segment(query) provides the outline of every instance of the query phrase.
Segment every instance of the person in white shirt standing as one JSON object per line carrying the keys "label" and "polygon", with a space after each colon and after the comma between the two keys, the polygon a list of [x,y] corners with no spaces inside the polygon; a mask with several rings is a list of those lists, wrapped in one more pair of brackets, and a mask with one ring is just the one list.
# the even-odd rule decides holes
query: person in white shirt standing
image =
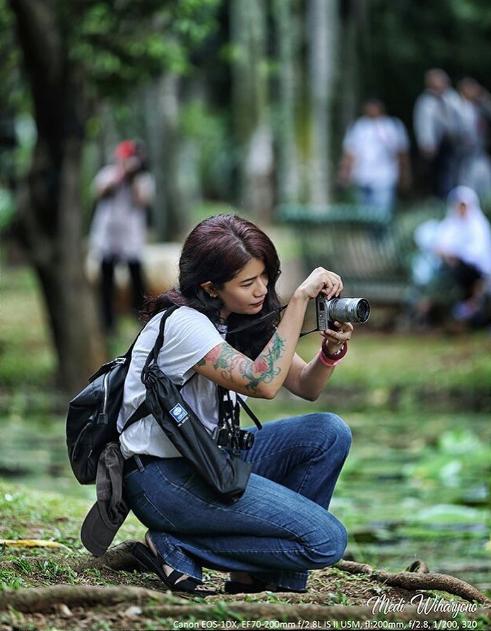
{"label": "person in white shirt standing", "polygon": [[96,176],[93,185],[97,201],[90,232],[90,249],[92,254],[101,264],[101,296],[103,323],[107,332],[111,333],[115,324],[114,303],[114,276],[115,266],[119,263],[128,264],[133,293],[133,307],[136,313],[142,305],[144,293],[144,284],[141,260],[146,240],[147,210],[153,200],[155,187],[153,176],[146,169],[145,160],[142,148],[135,141],[125,140],[117,145],[114,153],[115,163],[103,167]]}
{"label": "person in white shirt standing", "polygon": [[461,157],[461,146],[464,129],[461,108],[461,101],[456,91],[451,87],[449,78],[446,72],[436,67],[427,71],[425,75],[425,89],[417,98],[414,109],[414,130],[418,147],[429,182],[432,193],[443,200],[458,183],[458,176]]}
{"label": "person in white shirt standing", "polygon": [[393,209],[398,183],[404,186],[409,186],[409,162],[408,153],[409,141],[405,127],[399,119],[386,115],[384,105],[378,98],[365,101],[363,108],[363,116],[356,120],[346,133],[343,143],[343,154],[339,171],[339,182],[343,187],[353,183],[356,188],[359,203],[373,207],[382,218],[389,220]]}
{"label": "person in white shirt standing", "polygon": [[480,198],[486,201],[491,197],[491,161],[487,151],[489,140],[489,129],[491,121],[491,96],[487,90],[474,79],[470,77],[465,77],[458,84],[460,100],[460,108],[463,125],[463,136],[461,146],[462,158],[459,165],[459,174],[458,179],[459,185],[467,186],[475,191]]}

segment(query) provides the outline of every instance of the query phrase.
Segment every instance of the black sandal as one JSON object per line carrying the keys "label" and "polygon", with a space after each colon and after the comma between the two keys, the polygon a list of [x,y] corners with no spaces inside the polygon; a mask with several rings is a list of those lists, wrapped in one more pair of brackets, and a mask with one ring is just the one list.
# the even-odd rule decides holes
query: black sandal
{"label": "black sandal", "polygon": [[198,596],[212,595],[218,592],[211,590],[200,590],[196,587],[202,583],[193,577],[189,577],[178,582],[178,580],[184,573],[174,570],[167,576],[163,569],[163,560],[160,555],[155,556],[147,546],[139,542],[135,542],[132,546],[131,552],[138,561],[144,571],[150,571],[156,573],[170,591],[192,593]]}

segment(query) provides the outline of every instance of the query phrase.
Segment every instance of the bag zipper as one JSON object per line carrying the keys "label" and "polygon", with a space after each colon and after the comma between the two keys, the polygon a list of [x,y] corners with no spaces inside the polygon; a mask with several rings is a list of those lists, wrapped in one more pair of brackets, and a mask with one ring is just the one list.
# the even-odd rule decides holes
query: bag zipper
{"label": "bag zipper", "polygon": [[108,382],[109,372],[104,375],[103,385],[104,389],[104,393],[103,406],[102,410],[99,414],[97,419],[97,423],[100,424],[102,423],[107,424],[108,420],[108,417],[106,412],[108,399]]}
{"label": "bag zipper", "polygon": [[93,423],[92,422],[88,422],[81,431],[73,447],[72,452],[72,458],[74,461],[77,460],[78,452],[78,448],[81,440],[86,431],[88,430]]}
{"label": "bag zipper", "polygon": [[[97,419],[97,423],[106,424],[108,423],[108,416],[106,410],[107,410],[108,398],[109,393],[108,390],[108,381],[110,372],[107,372],[104,376],[103,383],[104,391],[103,406],[102,410],[99,414]],[[127,358],[123,357],[121,358],[116,358],[114,361],[114,365],[121,364],[125,362]]]}

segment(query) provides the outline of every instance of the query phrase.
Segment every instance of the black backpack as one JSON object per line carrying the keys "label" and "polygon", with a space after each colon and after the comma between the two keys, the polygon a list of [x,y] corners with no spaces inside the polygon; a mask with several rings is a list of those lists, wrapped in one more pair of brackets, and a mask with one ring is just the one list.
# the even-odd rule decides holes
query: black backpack
{"label": "black backpack", "polygon": [[[89,383],[69,403],[66,424],[66,438],[69,460],[76,479],[82,484],[95,484],[98,460],[103,449],[109,442],[118,441],[117,419],[123,398],[124,384],[131,360],[131,355],[136,339],[126,353],[101,366],[89,379]],[[126,422],[125,428],[148,414],[143,403]],[[178,306],[168,308],[162,317],[164,322]]]}
{"label": "black backpack", "polygon": [[[166,319],[179,307],[175,305],[166,310],[161,319],[159,330],[154,346],[147,358],[142,374],[142,380],[146,388],[146,398],[126,422],[122,431],[141,418],[151,414],[174,445],[184,457],[193,464],[204,479],[224,500],[234,501],[240,497],[246,488],[252,465],[240,459],[240,453],[220,448],[180,394],[181,386],[177,386],[158,368],[157,359],[163,343]],[[75,476],[81,484],[95,483],[100,454],[109,442],[118,442],[117,420],[123,397],[125,379],[130,365],[131,355],[135,340],[125,355],[106,363],[90,378],[89,383],[69,404],[66,426],[67,445],[70,463]],[[237,401],[261,430],[261,423],[238,394]]]}

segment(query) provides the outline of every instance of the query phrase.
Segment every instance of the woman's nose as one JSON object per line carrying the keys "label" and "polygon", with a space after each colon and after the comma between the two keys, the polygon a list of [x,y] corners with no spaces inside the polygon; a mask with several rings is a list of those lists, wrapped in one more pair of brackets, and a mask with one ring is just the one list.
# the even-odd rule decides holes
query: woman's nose
{"label": "woman's nose", "polygon": [[259,279],[255,287],[255,291],[254,294],[256,297],[261,297],[267,293],[267,285],[264,281]]}

